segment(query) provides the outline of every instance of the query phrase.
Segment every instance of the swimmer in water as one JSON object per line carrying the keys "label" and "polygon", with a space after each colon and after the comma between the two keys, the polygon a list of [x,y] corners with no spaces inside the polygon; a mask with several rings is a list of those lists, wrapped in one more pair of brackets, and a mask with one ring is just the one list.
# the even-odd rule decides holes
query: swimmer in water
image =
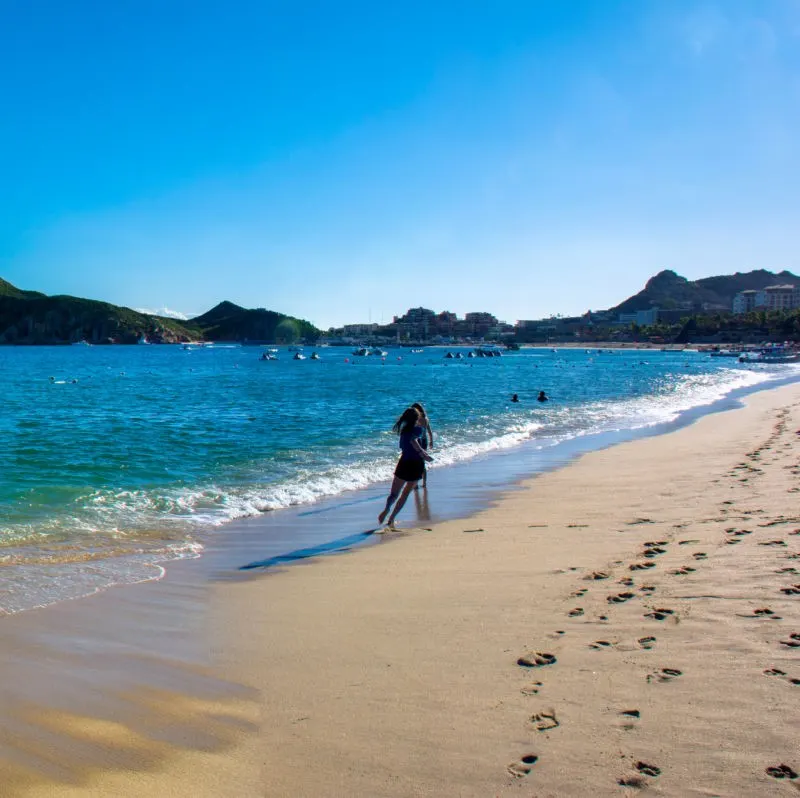
{"label": "swimmer in water", "polygon": [[518,393],[517,395],[516,393],[512,395],[511,400],[512,403],[518,403],[519,401]]}
{"label": "swimmer in water", "polygon": [[541,402],[545,402],[549,400],[549,399],[543,390],[541,391],[540,391],[537,397],[537,401]]}

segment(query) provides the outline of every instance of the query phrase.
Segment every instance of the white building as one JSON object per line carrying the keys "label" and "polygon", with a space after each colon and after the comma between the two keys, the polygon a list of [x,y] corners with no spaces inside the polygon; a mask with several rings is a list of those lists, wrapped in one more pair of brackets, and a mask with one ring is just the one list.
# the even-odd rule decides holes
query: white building
{"label": "white building", "polygon": [[751,289],[745,290],[736,294],[733,300],[733,304],[732,309],[734,314],[743,314],[755,310],[758,291]]}
{"label": "white building", "polygon": [[778,310],[778,311],[789,310],[796,308],[800,305],[800,292],[796,286],[788,285],[780,285],[768,286],[761,291],[757,292],[756,307],[762,308],[769,311]]}
{"label": "white building", "polygon": [[749,312],[754,310],[775,311],[785,311],[800,308],[800,287],[789,284],[768,286],[760,290],[747,290],[737,293],[733,301],[733,312],[737,314]]}

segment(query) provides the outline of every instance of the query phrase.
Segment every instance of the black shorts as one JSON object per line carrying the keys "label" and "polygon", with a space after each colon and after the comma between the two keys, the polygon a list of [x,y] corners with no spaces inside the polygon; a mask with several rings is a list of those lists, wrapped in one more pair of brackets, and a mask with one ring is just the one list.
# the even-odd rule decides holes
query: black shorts
{"label": "black shorts", "polygon": [[394,472],[394,476],[406,482],[414,482],[419,480],[423,477],[425,470],[425,461],[420,458],[414,458],[401,456]]}

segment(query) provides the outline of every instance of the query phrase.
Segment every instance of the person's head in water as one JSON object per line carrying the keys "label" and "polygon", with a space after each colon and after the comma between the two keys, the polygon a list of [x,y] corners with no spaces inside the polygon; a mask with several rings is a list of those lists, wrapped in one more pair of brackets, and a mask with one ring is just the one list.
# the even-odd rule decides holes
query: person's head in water
{"label": "person's head in water", "polygon": [[402,434],[413,429],[419,423],[420,417],[419,411],[413,407],[408,407],[403,413],[393,426],[393,431],[397,434]]}
{"label": "person's head in water", "polygon": [[417,410],[419,414],[420,420],[424,422],[427,417],[427,415],[423,405],[421,403],[415,402],[409,407]]}
{"label": "person's head in water", "polygon": [[514,393],[511,398],[511,401],[515,403],[519,402],[518,394]]}
{"label": "person's head in water", "polygon": [[548,401],[548,397],[543,390],[539,392],[537,399],[539,402],[543,402]]}

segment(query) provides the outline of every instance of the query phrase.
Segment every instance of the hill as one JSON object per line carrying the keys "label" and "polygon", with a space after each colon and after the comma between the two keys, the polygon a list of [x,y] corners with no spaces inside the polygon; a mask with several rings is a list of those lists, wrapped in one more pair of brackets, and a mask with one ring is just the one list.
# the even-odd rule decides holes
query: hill
{"label": "hill", "polygon": [[193,340],[214,340],[237,341],[257,339],[269,342],[290,342],[301,338],[316,339],[321,333],[308,322],[263,309],[248,310],[228,302],[221,303],[207,313],[187,322],[146,314],[104,302],[68,296],[49,296],[36,292],[24,291],[0,278],[0,344],[67,344],[84,340],[93,344],[134,344],[144,337],[155,343],[175,343]]}
{"label": "hill", "polygon": [[690,281],[670,270],[661,271],[649,280],[642,291],[630,297],[615,307],[610,309],[613,313],[630,313],[641,310],[647,310],[655,306],[666,310],[683,308],[694,311],[698,311],[708,308],[731,309],[734,296],[742,290],[759,290],[771,285],[780,284],[800,285],[800,277],[787,271],[776,273],[761,269],[745,273],[738,272],[732,275],[716,276]]}

